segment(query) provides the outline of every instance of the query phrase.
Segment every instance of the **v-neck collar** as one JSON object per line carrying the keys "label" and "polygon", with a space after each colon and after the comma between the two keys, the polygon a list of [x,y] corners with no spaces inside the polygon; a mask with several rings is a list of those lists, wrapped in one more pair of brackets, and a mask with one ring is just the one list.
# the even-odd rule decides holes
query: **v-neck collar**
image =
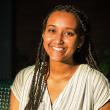
{"label": "v-neck collar", "polygon": [[[69,80],[68,82],[62,91],[58,96],[52,104],[51,99],[49,93],[48,88],[46,88],[45,93],[45,94],[48,99],[49,100],[45,99],[46,102],[46,100],[50,102],[47,102],[50,104],[51,108],[51,110],[54,110],[55,107],[56,109],[58,105],[61,104],[62,99],[63,101],[64,95],[65,97],[67,93],[68,95],[68,89],[74,84],[70,83],[73,82],[73,81],[78,74],[80,70],[82,64],[80,65],[79,66],[76,71]],[[58,104],[57,105],[57,103],[58,103]]]}

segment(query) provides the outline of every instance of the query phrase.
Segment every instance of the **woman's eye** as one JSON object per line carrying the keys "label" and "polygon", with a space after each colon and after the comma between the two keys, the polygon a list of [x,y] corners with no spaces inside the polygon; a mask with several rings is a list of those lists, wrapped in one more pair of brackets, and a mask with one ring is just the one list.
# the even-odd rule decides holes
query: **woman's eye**
{"label": "woman's eye", "polygon": [[74,36],[75,33],[73,32],[65,32],[65,35],[68,36]]}
{"label": "woman's eye", "polygon": [[48,29],[48,32],[55,33],[57,31],[54,29]]}

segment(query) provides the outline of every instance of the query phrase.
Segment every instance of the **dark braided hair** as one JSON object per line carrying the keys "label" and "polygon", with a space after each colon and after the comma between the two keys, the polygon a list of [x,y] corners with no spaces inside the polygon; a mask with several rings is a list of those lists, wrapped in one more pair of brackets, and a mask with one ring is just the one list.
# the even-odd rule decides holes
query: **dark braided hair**
{"label": "dark braided hair", "polygon": [[[43,32],[45,31],[46,25],[47,22],[49,17],[53,12],[58,11],[64,11],[70,13],[71,13],[76,17],[77,21],[77,27],[76,31],[79,37],[83,36],[85,40],[84,43],[81,48],[76,50],[73,56],[74,61],[78,64],[83,64],[81,63],[88,64],[92,67],[97,69],[97,65],[95,53],[94,49],[91,42],[89,34],[89,30],[88,19],[86,15],[74,7],[75,6],[69,5],[57,5],[48,15],[44,20],[43,25]],[[41,37],[41,41],[38,50],[36,62],[35,67],[33,78],[30,91],[28,104],[26,105],[25,110],[38,110],[39,106],[42,101],[46,86],[47,86],[48,71],[49,67],[49,57],[44,49],[43,44],[43,40]]]}

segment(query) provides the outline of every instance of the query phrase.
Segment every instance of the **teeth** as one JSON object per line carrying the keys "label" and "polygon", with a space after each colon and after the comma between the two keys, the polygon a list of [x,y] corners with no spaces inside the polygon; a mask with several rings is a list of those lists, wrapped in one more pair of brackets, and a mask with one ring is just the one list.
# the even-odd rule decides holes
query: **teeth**
{"label": "teeth", "polygon": [[58,51],[62,51],[63,49],[64,48],[59,48],[53,47],[54,50]]}

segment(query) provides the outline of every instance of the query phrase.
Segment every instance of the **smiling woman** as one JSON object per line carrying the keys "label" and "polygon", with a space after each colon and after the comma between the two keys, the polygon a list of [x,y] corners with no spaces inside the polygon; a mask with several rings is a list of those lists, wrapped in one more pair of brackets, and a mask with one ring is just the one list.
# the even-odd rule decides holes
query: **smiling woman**
{"label": "smiling woman", "polygon": [[48,19],[47,23],[46,28],[43,34],[43,41],[44,47],[46,51],[50,58],[50,60],[55,61],[53,60],[58,61],[62,61],[66,63],[73,63],[73,59],[72,56],[76,49],[80,44],[81,47],[82,41],[78,42],[79,41],[78,38],[77,33],[75,32],[77,25],[76,19],[75,16],[74,16],[70,13],[57,11],[57,12],[52,13],[52,14]]}
{"label": "smiling woman", "polygon": [[110,110],[110,106],[109,102],[110,98],[110,86],[108,81],[102,73],[97,70],[97,64],[96,60],[94,56],[94,49],[92,48],[92,44],[90,39],[89,32],[87,24],[88,24],[86,15],[71,5],[58,5],[48,14],[43,23],[43,28],[41,40],[38,50],[36,64],[28,67],[20,71],[17,75],[13,84],[11,88],[10,109],[11,110],[67,110]]}

